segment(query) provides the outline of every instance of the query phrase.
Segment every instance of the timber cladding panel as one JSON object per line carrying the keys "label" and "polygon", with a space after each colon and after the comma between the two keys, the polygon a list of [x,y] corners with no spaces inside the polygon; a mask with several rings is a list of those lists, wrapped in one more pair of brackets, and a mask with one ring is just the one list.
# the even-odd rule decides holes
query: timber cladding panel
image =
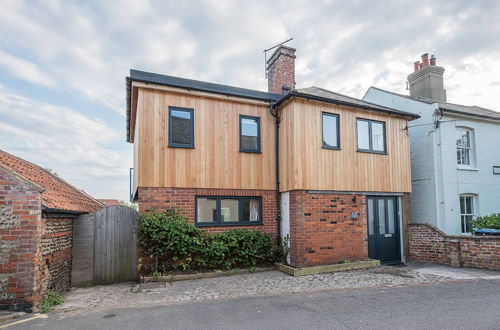
{"label": "timber cladding panel", "polygon": [[[406,129],[407,119],[392,115],[371,111],[295,98],[281,108],[280,143],[280,173],[281,191],[300,190],[371,191],[378,192],[411,192],[411,178],[409,144],[409,137]],[[371,119],[386,122],[386,134],[387,154],[377,154],[361,152],[357,152],[357,141],[356,118]],[[338,114],[340,123],[340,150],[322,149],[322,112]]]}
{"label": "timber cladding panel", "polygon": [[[229,98],[225,99],[143,88],[139,88],[137,107],[135,146],[136,160],[134,166],[136,180],[134,190],[138,187],[174,187],[197,188],[251,189],[275,189],[275,121],[269,112],[269,106],[264,102],[244,102]],[[176,148],[168,148],[168,106],[194,108],[194,149]],[[260,117],[261,131],[261,153],[247,153],[239,151],[239,115],[246,115]]]}

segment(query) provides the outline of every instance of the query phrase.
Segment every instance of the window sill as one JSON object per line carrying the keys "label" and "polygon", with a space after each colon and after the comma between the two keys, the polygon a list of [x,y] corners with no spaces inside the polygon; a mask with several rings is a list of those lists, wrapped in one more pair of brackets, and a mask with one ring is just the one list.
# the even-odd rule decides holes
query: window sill
{"label": "window sill", "polygon": [[239,152],[246,153],[262,154],[262,151],[258,150],[260,151],[243,150],[240,149]]}
{"label": "window sill", "polygon": [[368,150],[358,149],[357,152],[364,153],[378,154],[383,155],[388,155],[388,153],[386,152],[378,151]]}
{"label": "window sill", "polygon": [[235,226],[256,226],[263,225],[263,222],[235,222],[219,223],[215,223],[211,222],[213,223],[195,223],[195,226],[200,227],[216,227]]}
{"label": "window sill", "polygon": [[322,145],[322,149],[333,150],[341,150],[341,148],[339,147],[323,146]]}
{"label": "window sill", "polygon": [[458,166],[457,165],[457,170],[472,171],[479,171],[479,169],[474,167]]}
{"label": "window sill", "polygon": [[195,147],[194,146],[190,146],[176,145],[168,145],[169,148],[178,148],[191,149],[195,149]]}

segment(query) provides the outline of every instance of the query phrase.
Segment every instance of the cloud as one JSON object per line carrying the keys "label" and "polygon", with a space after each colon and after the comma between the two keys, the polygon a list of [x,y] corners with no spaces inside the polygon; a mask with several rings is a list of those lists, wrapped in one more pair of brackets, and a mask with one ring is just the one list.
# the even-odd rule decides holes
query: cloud
{"label": "cloud", "polygon": [[31,161],[43,167],[48,167],[56,171],[62,177],[96,197],[119,197],[123,199],[128,199],[128,168],[132,165],[131,149],[126,147],[108,148],[108,146],[121,139],[122,135],[114,130],[101,120],[87,117],[73,109],[31,100],[23,96],[8,91],[0,88],[0,131],[2,135],[0,147],[6,151]]}
{"label": "cloud", "polygon": [[2,66],[9,71],[14,75],[19,78],[30,82],[36,84],[44,86],[53,86],[54,82],[43,74],[42,70],[35,64],[23,59],[19,58],[7,53],[0,50],[0,66]]}

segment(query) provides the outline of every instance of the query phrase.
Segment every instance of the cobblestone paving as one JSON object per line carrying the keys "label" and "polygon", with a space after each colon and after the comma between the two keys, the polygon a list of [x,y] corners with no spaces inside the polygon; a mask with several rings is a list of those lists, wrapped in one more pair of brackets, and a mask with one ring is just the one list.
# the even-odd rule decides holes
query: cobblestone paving
{"label": "cobblestone paving", "polygon": [[175,304],[198,301],[268,295],[274,295],[292,293],[311,292],[352,288],[382,287],[417,284],[434,283],[450,281],[450,278],[429,274],[420,273],[410,269],[390,267],[380,267],[369,269],[294,277],[275,270],[257,273],[166,283],[155,283],[141,284],[141,292],[132,292],[136,284],[130,283],[74,289],[66,295],[64,304],[57,307],[53,310],[60,312],[83,313],[92,310]]}

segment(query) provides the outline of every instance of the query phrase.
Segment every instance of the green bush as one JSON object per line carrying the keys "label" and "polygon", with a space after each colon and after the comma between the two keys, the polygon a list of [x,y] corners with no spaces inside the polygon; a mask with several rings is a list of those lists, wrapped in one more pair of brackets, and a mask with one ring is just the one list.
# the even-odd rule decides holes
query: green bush
{"label": "green bush", "polygon": [[472,225],[473,228],[478,229],[486,228],[491,229],[500,229],[500,213],[496,213],[498,214],[492,214],[487,216],[477,217],[477,218],[473,220]]}
{"label": "green bush", "polygon": [[42,301],[39,307],[40,312],[43,313],[47,313],[51,310],[53,306],[58,305],[63,303],[64,301],[62,297],[59,293],[53,291],[49,291],[48,293],[48,297]]}
{"label": "green bush", "polygon": [[145,252],[153,259],[153,266],[144,271],[151,273],[160,273],[171,270],[180,270],[184,271],[193,270],[226,269],[250,267],[273,263],[278,255],[278,250],[274,244],[270,234],[264,234],[255,230],[230,230],[220,233],[205,234],[202,230],[187,222],[186,218],[171,211],[141,215],[138,222],[138,233],[139,241]]}

